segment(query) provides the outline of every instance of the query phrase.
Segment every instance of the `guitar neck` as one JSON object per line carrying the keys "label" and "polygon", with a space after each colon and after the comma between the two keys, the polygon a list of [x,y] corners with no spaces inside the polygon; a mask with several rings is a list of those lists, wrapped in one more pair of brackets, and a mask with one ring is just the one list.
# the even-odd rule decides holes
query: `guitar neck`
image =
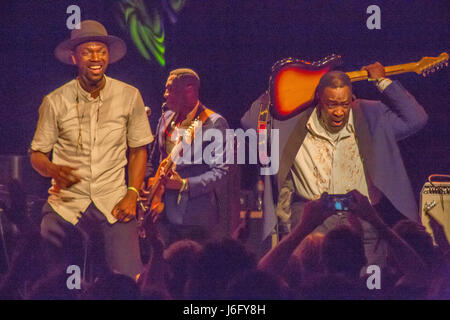
{"label": "guitar neck", "polygon": [[[385,67],[385,71],[387,77],[388,76],[405,73],[410,72],[415,72],[415,68],[417,67],[417,62],[414,62],[410,63],[402,64],[390,66]],[[360,81],[369,79],[367,70],[357,70],[359,71],[346,72],[346,73],[350,78],[352,83],[353,82]]]}

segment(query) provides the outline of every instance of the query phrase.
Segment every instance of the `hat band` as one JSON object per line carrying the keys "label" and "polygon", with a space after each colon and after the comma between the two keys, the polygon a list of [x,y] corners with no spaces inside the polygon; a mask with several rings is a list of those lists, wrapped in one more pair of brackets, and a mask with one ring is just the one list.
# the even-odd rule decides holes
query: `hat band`
{"label": "hat band", "polygon": [[105,34],[98,33],[92,32],[89,33],[77,34],[72,37],[71,36],[71,40],[75,40],[88,37],[106,37],[109,35]]}

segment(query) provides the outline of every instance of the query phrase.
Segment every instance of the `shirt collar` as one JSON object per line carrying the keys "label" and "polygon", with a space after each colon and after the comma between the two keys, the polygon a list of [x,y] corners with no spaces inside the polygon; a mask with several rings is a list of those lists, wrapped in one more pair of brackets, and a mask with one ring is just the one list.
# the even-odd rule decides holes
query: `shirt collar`
{"label": "shirt collar", "polygon": [[326,130],[319,119],[317,111],[317,107],[315,107],[306,125],[310,133],[316,136],[321,137],[331,142],[333,142],[351,135],[356,131],[354,131],[353,114],[352,109],[350,109],[349,114],[349,118],[347,123],[345,127],[336,134],[331,133]]}
{"label": "shirt collar", "polygon": [[[88,101],[94,101],[97,99],[92,97],[90,93],[84,90],[79,83],[78,79],[75,79],[76,86],[77,96],[81,97],[83,100]],[[110,78],[105,75],[104,74],[105,80],[105,84],[103,88],[101,89],[98,97],[100,101],[104,101],[106,92],[109,88],[110,84]]]}

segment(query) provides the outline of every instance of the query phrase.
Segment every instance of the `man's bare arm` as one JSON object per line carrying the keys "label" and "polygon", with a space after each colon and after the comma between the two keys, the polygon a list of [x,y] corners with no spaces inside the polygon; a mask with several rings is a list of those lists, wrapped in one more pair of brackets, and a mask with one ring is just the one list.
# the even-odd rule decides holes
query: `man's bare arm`
{"label": "man's bare arm", "polygon": [[136,204],[138,197],[138,193],[134,190],[139,190],[141,186],[144,179],[145,170],[147,158],[147,151],[146,146],[135,148],[130,148],[129,154],[128,175],[128,186],[135,189],[128,189],[127,193],[123,199],[113,208],[112,213],[118,220],[125,222],[129,221],[136,213]]}
{"label": "man's bare arm", "polygon": [[130,148],[129,156],[128,177],[128,186],[133,187],[139,190],[144,180],[145,171],[147,159],[147,150],[146,146],[135,148]]}

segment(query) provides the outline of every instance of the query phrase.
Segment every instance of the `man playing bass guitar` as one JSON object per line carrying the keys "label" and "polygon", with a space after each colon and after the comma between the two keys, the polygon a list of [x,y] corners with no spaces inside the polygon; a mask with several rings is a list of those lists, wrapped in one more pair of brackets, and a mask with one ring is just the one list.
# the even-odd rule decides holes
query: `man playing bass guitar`
{"label": "man playing bass guitar", "polygon": [[[160,233],[166,246],[178,240],[187,238],[202,242],[222,236],[227,227],[227,218],[219,207],[218,195],[224,197],[226,176],[229,168],[225,163],[224,147],[221,154],[214,155],[224,160],[206,164],[203,158],[204,144],[199,148],[193,148],[192,159],[202,159],[202,161],[189,161],[176,164],[176,171],[162,173],[166,176],[163,180],[164,190],[161,200],[164,208],[161,213],[153,211],[150,198],[149,210],[153,216],[158,215]],[[209,129],[219,130],[225,138],[225,130],[229,127],[227,121],[220,115],[206,108],[199,100],[200,79],[196,72],[190,69],[183,68],[171,71],[166,83],[164,97],[166,101],[165,106],[168,110],[164,112],[158,122],[157,133],[157,138],[151,147],[146,173],[146,178],[150,178],[148,188],[156,182],[152,175],[159,174],[166,170],[166,160],[176,146],[177,142],[174,136],[176,129],[188,129],[196,119],[201,121],[201,131],[204,135]],[[161,169],[156,171],[158,163]]]}

